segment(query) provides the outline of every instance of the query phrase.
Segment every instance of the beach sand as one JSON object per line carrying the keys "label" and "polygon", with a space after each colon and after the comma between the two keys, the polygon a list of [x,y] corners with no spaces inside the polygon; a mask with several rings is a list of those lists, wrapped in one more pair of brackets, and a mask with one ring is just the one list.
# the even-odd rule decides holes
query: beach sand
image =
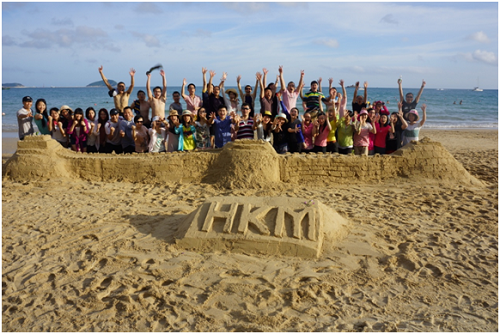
{"label": "beach sand", "polygon": [[[385,183],[341,185],[321,188],[303,185],[280,188],[222,190],[206,184],[161,184],[153,185],[53,180],[16,182],[3,178],[2,279],[3,331],[372,331],[498,331],[498,132],[494,130],[467,130],[455,131],[423,130],[420,135],[442,143],[471,174],[485,183],[485,187],[466,186],[449,182],[429,183],[410,181],[393,182],[389,174]],[[208,198],[214,196],[283,196],[315,199],[335,210],[349,221],[349,233],[315,260],[281,256],[238,254],[225,251],[210,253],[187,251],[175,245],[173,236],[177,225]],[[15,149],[15,140],[2,140],[3,163]]]}

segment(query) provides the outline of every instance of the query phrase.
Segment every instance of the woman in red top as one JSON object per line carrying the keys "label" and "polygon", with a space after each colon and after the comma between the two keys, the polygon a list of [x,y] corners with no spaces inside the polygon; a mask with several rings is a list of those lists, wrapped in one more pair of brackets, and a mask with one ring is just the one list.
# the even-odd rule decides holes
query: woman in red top
{"label": "woman in red top", "polygon": [[327,118],[326,114],[324,112],[320,112],[316,121],[315,121],[313,130],[314,146],[313,152],[321,152],[326,153],[327,143],[327,139],[328,135],[331,130],[331,125]]}
{"label": "woman in red top", "polygon": [[389,117],[388,119],[389,112],[385,110],[381,110],[379,119],[375,122],[376,132],[374,142],[374,154],[386,154],[386,138],[388,133],[394,133],[395,129],[394,128],[394,123],[391,122],[389,126]]}

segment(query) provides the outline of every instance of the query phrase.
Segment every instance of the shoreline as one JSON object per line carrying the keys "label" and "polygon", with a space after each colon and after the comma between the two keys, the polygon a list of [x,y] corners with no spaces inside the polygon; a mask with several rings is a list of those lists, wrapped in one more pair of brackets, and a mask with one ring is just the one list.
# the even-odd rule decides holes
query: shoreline
{"label": "shoreline", "polygon": [[[420,139],[428,136],[431,140],[441,142],[446,149],[453,153],[453,151],[467,149],[481,150],[488,149],[498,149],[498,129],[443,129],[424,129],[421,130]],[[4,132],[2,134],[2,158],[9,157],[14,154],[17,148],[18,135],[17,132],[12,131]]]}

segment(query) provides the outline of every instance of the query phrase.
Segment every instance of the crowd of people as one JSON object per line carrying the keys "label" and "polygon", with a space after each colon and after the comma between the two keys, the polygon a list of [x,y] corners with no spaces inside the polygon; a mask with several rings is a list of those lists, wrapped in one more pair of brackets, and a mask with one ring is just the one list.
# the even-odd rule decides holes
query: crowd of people
{"label": "crowd of people", "polygon": [[[238,139],[260,139],[270,143],[279,154],[316,152],[364,155],[389,154],[413,140],[418,140],[420,130],[426,120],[426,104],[421,106],[422,116],[416,108],[425,86],[424,80],[415,99],[411,92],[403,96],[402,79],[398,80],[400,98],[397,111],[390,113],[384,102],[376,101],[371,104],[368,100],[368,83],[364,82],[364,95],[357,95],[360,88],[357,81],[350,109],[346,109],[348,99],[343,79],[339,82],[341,90],[333,86],[333,79],[329,79],[328,97],[322,93],[321,78],[311,82],[309,91],[304,93],[304,71],[300,71],[300,77],[297,86],[292,80],[285,85],[283,66],[279,67],[275,82],[267,83],[268,70],[257,72],[255,86],[246,85],[243,92],[240,82],[241,76],[237,77],[237,90],[233,88],[225,89],[227,74],[223,73],[219,85],[212,84],[216,73],[202,68],[203,82],[202,97],[196,95],[196,86],[192,83],[188,84],[183,80],[181,92],[173,92],[168,117],[166,113],[167,89],[165,71],[159,70],[164,87],[150,87],[151,71],[147,71],[146,92],[139,89],[136,100],[129,104],[129,99],[134,87],[135,69],[130,70],[131,84],[127,90],[124,82],[119,82],[116,88],[112,87],[103,73],[102,65],[99,72],[114,101],[114,108],[94,110],[93,106],[85,110],[66,105],[48,110],[47,103],[44,99],[36,100],[33,114],[33,100],[29,95],[23,98],[23,108],[17,112],[20,140],[34,133],[33,120],[42,135],[49,135],[63,146],[77,152],[122,153],[133,153],[187,151],[221,148],[229,142]],[[297,106],[299,96],[302,102],[302,113]],[[255,110],[257,98],[260,103],[260,110]],[[186,102],[185,110],[180,102],[181,97]],[[207,83],[206,76],[208,72],[210,77]]]}

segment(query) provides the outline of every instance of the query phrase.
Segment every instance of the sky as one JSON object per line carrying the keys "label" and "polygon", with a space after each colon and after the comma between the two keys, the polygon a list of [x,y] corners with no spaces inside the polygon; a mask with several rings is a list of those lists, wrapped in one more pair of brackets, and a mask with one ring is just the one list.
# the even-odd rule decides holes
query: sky
{"label": "sky", "polygon": [[[130,68],[136,69],[135,86],[145,86],[147,69],[159,63],[163,65],[167,79],[167,86],[181,86],[183,78],[198,85],[202,83],[202,66],[217,73],[214,81],[218,83],[223,72],[228,72],[227,86],[234,86],[238,75],[242,75],[242,85],[255,84],[255,73],[266,67],[269,71],[268,83],[276,78],[279,66],[283,66],[284,80],[298,82],[301,70],[305,71],[306,85],[322,76],[324,87],[332,77],[336,86],[341,78],[347,85],[367,81],[370,87],[397,87],[397,81],[402,75],[403,87],[418,88],[426,80],[426,88],[454,88],[471,89],[476,86],[486,89],[498,89],[498,2],[419,2],[152,2],[148,3],[128,2],[2,2],[2,83],[18,82],[26,86],[84,86],[100,79],[98,68],[102,65],[106,78],[130,84]],[[157,71],[152,73],[152,86],[161,85],[161,78]]]}

